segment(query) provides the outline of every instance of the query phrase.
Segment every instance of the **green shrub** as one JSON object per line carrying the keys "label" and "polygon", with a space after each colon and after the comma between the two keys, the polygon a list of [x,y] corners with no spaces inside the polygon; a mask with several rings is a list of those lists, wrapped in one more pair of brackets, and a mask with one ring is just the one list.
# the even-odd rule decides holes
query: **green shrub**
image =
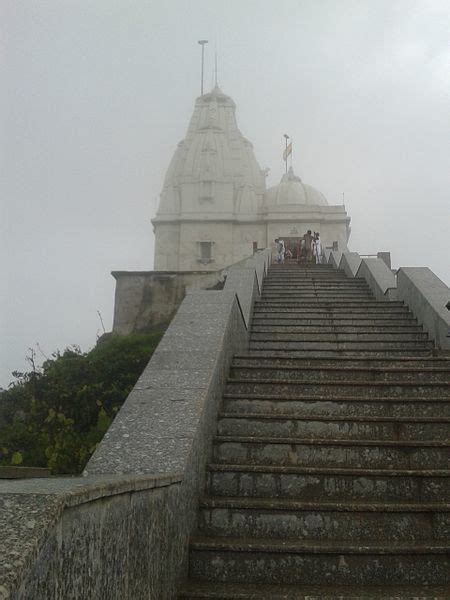
{"label": "green shrub", "polygon": [[0,391],[0,464],[43,467],[49,468],[53,474],[79,474],[106,431],[149,360],[161,337],[161,333],[150,334],[125,336],[111,335],[89,352],[84,353],[77,347],[68,348],[62,353],[55,353],[52,359],[45,361],[41,369],[23,373],[15,373],[16,380],[8,390]]}

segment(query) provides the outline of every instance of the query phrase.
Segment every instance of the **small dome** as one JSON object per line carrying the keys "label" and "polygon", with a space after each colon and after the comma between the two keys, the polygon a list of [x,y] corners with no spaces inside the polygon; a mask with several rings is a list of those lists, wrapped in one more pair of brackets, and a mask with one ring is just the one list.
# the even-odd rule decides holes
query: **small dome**
{"label": "small dome", "polygon": [[268,189],[265,195],[267,206],[282,205],[313,205],[326,206],[328,203],[324,195],[319,191],[313,187],[302,182],[301,178],[295,175],[291,166],[288,173],[284,174],[279,184]]}

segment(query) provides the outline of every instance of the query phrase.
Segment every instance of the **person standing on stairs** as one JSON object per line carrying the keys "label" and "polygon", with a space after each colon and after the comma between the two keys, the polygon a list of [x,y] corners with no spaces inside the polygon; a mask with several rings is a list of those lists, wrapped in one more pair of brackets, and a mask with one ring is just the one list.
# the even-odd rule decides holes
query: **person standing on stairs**
{"label": "person standing on stairs", "polygon": [[284,263],[285,253],[285,245],[283,240],[279,238],[278,243],[278,262],[282,264]]}
{"label": "person standing on stairs", "polygon": [[312,261],[312,254],[313,238],[311,230],[308,230],[306,234],[303,237],[303,238],[305,242],[306,262],[309,263],[313,262]]}
{"label": "person standing on stairs", "polygon": [[321,264],[322,260],[322,253],[320,237],[319,232],[314,232],[313,247],[313,255],[315,259],[315,263],[317,264]]}

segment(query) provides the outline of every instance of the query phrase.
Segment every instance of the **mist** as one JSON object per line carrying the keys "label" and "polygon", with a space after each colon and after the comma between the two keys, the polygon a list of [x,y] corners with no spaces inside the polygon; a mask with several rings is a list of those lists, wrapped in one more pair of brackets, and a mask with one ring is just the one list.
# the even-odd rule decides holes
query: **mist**
{"label": "mist", "polygon": [[323,192],[331,205],[344,203],[352,221],[349,248],[365,255],[390,250],[393,266],[429,266],[447,285],[450,279],[449,242],[450,137],[449,110],[450,53],[447,45],[450,5],[447,1],[379,0],[230,0],[224,4],[216,0],[116,1],[4,0],[0,8],[1,48],[2,180],[0,237],[2,258],[0,386],[7,387],[13,370],[25,370],[28,348],[37,348],[39,360],[74,343],[87,351],[103,332],[99,312],[107,330],[111,330],[115,288],[111,270],[152,270],[154,239],[150,219],[154,216],[166,169],[178,143],[184,137],[200,86],[200,38],[209,39],[206,49],[205,90],[212,88],[215,51],[218,57],[219,87],[236,102],[239,128],[253,144],[259,165],[270,168],[267,185],[277,184],[283,172],[283,133],[288,133],[294,141],[293,167],[303,180]]}

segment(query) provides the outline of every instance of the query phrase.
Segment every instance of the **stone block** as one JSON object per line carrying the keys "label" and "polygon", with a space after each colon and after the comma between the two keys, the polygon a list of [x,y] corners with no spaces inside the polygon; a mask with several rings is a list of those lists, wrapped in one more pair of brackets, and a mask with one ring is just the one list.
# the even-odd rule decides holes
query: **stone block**
{"label": "stone block", "polygon": [[339,265],[339,269],[344,271],[348,277],[355,278],[356,274],[361,263],[361,258],[357,252],[343,252]]}
{"label": "stone block", "polygon": [[381,258],[363,258],[355,276],[357,277],[365,278],[372,292],[377,300],[396,300],[396,285],[397,287],[396,277]]}
{"label": "stone block", "polygon": [[404,301],[412,311],[420,323],[434,340],[438,348],[448,350],[450,349],[450,311],[445,307],[450,299],[450,291],[447,285],[442,281],[427,267],[401,267],[397,273],[398,291],[398,298]]}

